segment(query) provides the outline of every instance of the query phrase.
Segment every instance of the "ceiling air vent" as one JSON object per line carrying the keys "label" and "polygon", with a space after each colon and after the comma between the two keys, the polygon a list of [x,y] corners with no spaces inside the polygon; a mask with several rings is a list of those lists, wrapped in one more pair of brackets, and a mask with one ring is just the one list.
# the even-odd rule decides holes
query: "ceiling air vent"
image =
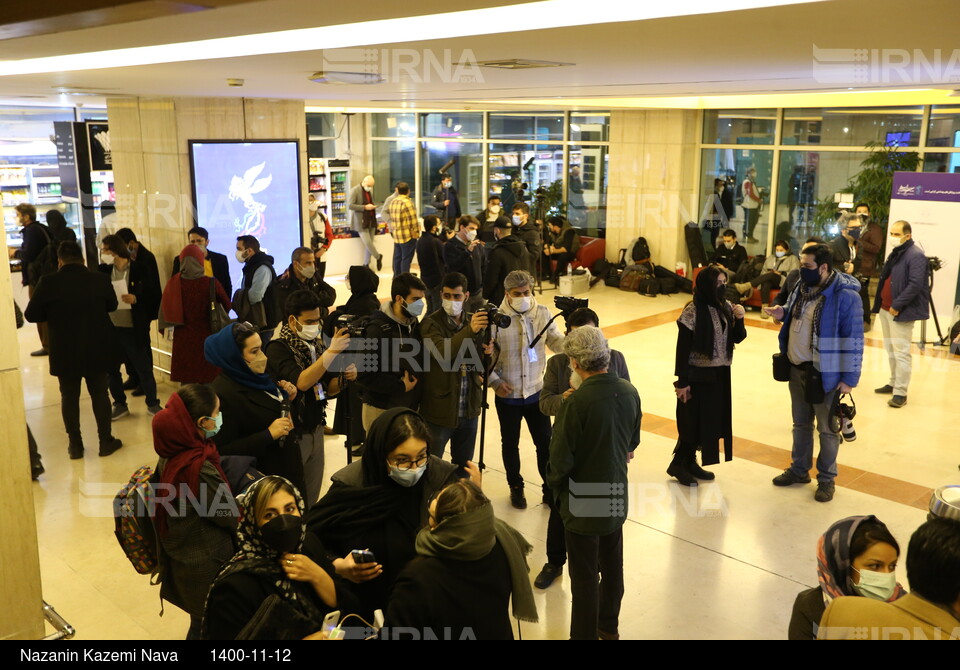
{"label": "ceiling air vent", "polygon": [[520,59],[502,59],[476,62],[471,64],[486,67],[514,70],[571,66],[575,63],[569,63]]}

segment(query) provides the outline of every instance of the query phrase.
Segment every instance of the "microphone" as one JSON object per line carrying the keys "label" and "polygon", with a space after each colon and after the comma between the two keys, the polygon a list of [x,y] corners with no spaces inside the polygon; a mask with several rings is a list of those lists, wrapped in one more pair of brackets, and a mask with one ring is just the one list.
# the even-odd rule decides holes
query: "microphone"
{"label": "microphone", "polygon": [[522,169],[526,171],[530,169],[535,160],[535,156],[529,159],[524,165]]}
{"label": "microphone", "polygon": [[[289,418],[291,413],[291,404],[289,398],[284,398],[281,403],[281,411],[280,418]],[[289,437],[289,433],[280,439],[280,444],[281,448],[286,446]]]}

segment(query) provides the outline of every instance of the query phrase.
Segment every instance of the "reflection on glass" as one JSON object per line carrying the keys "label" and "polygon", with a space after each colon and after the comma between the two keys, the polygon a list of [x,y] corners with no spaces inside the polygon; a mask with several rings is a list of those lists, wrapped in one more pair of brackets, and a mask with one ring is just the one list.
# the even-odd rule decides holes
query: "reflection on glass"
{"label": "reflection on glass", "polygon": [[782,144],[844,146],[864,146],[869,142],[878,142],[889,145],[906,146],[918,146],[922,120],[923,106],[890,108],[807,108],[785,109],[782,136]]}
{"label": "reflection on glass", "polygon": [[[421,202],[421,215],[436,214],[449,220],[459,210],[460,214],[475,214],[484,208],[486,199],[484,186],[482,181],[483,169],[483,152],[481,143],[427,141],[421,143],[421,172],[420,176]],[[444,198],[445,194],[441,186],[440,168],[445,168],[447,173],[452,177],[454,198]],[[441,202],[445,199],[452,200],[456,205],[446,207],[446,212]]]}
{"label": "reflection on glass", "polygon": [[429,113],[421,115],[422,136],[444,138],[482,138],[483,126],[483,113],[475,113],[442,112],[444,113]]}
{"label": "reflection on glass", "polygon": [[373,137],[415,137],[417,132],[416,117],[415,113],[375,113],[371,115],[371,129]]}
{"label": "reflection on glass", "polygon": [[609,151],[606,146],[571,146],[569,153],[568,184],[568,193],[566,205],[566,215],[572,226],[580,229],[585,235],[605,237],[607,198],[607,182]]}
{"label": "reflection on glass", "polygon": [[936,147],[960,147],[960,106],[933,105],[931,111],[928,129],[927,146]]}
{"label": "reflection on glass", "polygon": [[[700,226],[705,248],[711,253],[725,228],[735,231],[739,243],[745,246],[749,254],[765,253],[769,218],[769,200],[773,155],[773,150],[719,149],[708,149],[703,151],[700,188],[701,200]],[[734,215],[730,216],[732,194]]]}
{"label": "reflection on glass", "polygon": [[609,140],[609,122],[610,116],[609,112],[594,112],[590,113],[570,113],[570,134],[569,139],[573,141],[592,142],[603,142]]}
{"label": "reflection on glass", "polygon": [[775,136],[777,109],[745,109],[743,110],[705,110],[704,118],[703,143],[708,144],[773,144]]}
{"label": "reflection on glass", "polygon": [[[489,152],[489,195],[499,195],[505,211],[509,211],[518,200],[534,204],[532,194],[540,188],[547,189],[559,181],[562,185],[563,173],[563,146],[555,145],[512,144],[491,144]],[[556,186],[554,190],[562,194],[562,187]],[[559,205],[559,200],[548,208]]]}
{"label": "reflection on glass", "polygon": [[924,172],[960,173],[960,152],[954,152],[952,153],[926,153],[922,165]]}
{"label": "reflection on glass", "polygon": [[373,158],[373,175],[375,179],[375,200],[380,203],[393,191],[397,182],[402,181],[407,182],[413,190],[415,182],[415,153],[416,143],[411,141],[396,141],[374,140],[372,144]]}
{"label": "reflection on glass", "polygon": [[525,113],[491,113],[489,117],[489,139],[531,140],[563,140],[563,116],[558,113],[543,113],[532,115]]}

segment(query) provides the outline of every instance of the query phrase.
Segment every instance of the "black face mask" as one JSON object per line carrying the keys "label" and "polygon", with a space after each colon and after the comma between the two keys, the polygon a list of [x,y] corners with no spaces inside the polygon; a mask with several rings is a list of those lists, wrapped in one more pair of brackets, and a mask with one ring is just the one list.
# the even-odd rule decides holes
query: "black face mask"
{"label": "black face mask", "polygon": [[273,549],[281,553],[293,553],[299,548],[302,531],[302,521],[301,517],[288,514],[283,514],[272,519],[260,528],[261,534],[265,543]]}
{"label": "black face mask", "polygon": [[724,303],[726,294],[726,285],[722,285],[717,287],[716,292],[716,296],[718,301],[721,305]]}

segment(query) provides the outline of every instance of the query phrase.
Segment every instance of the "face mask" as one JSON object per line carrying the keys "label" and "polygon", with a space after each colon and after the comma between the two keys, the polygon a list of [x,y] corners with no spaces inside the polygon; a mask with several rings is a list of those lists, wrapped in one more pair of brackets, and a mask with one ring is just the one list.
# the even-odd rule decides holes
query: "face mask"
{"label": "face mask", "polygon": [[135,257],[136,255],[136,248],[132,247],[128,247],[128,253],[132,256],[130,257]]}
{"label": "face mask", "polygon": [[257,374],[262,374],[265,372],[267,361],[266,355],[261,350],[257,355],[253,362],[249,362],[248,365],[253,372]]}
{"label": "face mask", "polygon": [[814,269],[804,268],[800,268],[800,277],[802,282],[809,286],[815,286],[820,283],[821,279],[819,268]]}
{"label": "face mask", "polygon": [[776,251],[774,255],[778,258],[780,258],[784,257],[786,252],[780,251]]}
{"label": "face mask", "polygon": [[493,214],[498,214],[502,208],[498,205],[493,205],[489,207],[489,212]]}
{"label": "face mask", "polygon": [[320,324],[308,325],[300,324],[297,319],[297,324],[301,326],[301,330],[296,333],[303,340],[310,342],[314,341],[319,336]]}
{"label": "face mask", "polygon": [[211,438],[217,434],[221,428],[223,421],[223,416],[221,411],[216,417],[204,417],[208,419],[212,419],[215,423],[214,429],[209,430],[201,428],[204,432],[204,434],[207,439]]}
{"label": "face mask", "polygon": [[516,312],[524,313],[530,310],[533,305],[533,298],[529,296],[518,298],[510,297],[509,300],[511,306]]}
{"label": "face mask", "polygon": [[293,553],[299,548],[302,531],[302,521],[301,517],[289,514],[283,514],[272,519],[260,527],[262,539],[269,547],[280,553]]}
{"label": "face mask", "polygon": [[101,263],[108,265],[113,265],[115,261],[115,257],[113,254],[105,253],[101,253],[100,257]]}
{"label": "face mask", "polygon": [[245,251],[237,250],[235,255],[238,262],[243,263],[244,263],[246,259],[244,255]]}
{"label": "face mask", "polygon": [[902,242],[902,238],[889,236],[888,239],[888,244],[891,249],[898,247]]}
{"label": "face mask", "polygon": [[452,182],[446,182],[442,185],[444,189],[448,189],[452,186]]}
{"label": "face mask", "polygon": [[467,240],[471,242],[475,240],[477,236],[477,231],[473,229],[471,229],[467,231],[466,236]]}
{"label": "face mask", "polygon": [[724,242],[724,245],[726,249],[731,250],[735,247],[736,243],[737,242],[733,242],[727,243],[729,242]]}
{"label": "face mask", "polygon": [[519,226],[522,225],[522,217],[519,215],[513,215],[512,217],[512,221],[515,226]]}
{"label": "face mask", "polygon": [[416,485],[426,471],[426,463],[418,468],[407,470],[401,470],[395,466],[390,465],[388,475],[391,479],[400,485],[408,488]]}
{"label": "face mask", "polygon": [[847,234],[850,237],[855,240],[859,239],[862,230],[858,227],[854,228],[848,229]]}
{"label": "face mask", "polygon": [[581,386],[583,382],[582,378],[576,371],[571,368],[571,372],[569,380],[570,385],[574,390],[578,390]]}
{"label": "face mask", "polygon": [[860,582],[853,585],[854,590],[862,596],[881,601],[887,601],[892,596],[896,586],[896,577],[895,573],[882,573],[866,570],[857,570],[860,576]]}
{"label": "face mask", "polygon": [[368,193],[372,192],[372,188],[373,187],[364,185],[364,186],[361,188]]}
{"label": "face mask", "polygon": [[316,271],[316,267],[313,265],[299,266],[298,263],[299,271],[307,280],[313,277]]}
{"label": "face mask", "polygon": [[422,313],[425,305],[424,299],[418,299],[411,303],[404,305],[404,310],[413,318],[419,317]]}
{"label": "face mask", "polygon": [[463,302],[459,301],[442,300],[442,307],[445,313],[451,317],[457,317],[463,312]]}

